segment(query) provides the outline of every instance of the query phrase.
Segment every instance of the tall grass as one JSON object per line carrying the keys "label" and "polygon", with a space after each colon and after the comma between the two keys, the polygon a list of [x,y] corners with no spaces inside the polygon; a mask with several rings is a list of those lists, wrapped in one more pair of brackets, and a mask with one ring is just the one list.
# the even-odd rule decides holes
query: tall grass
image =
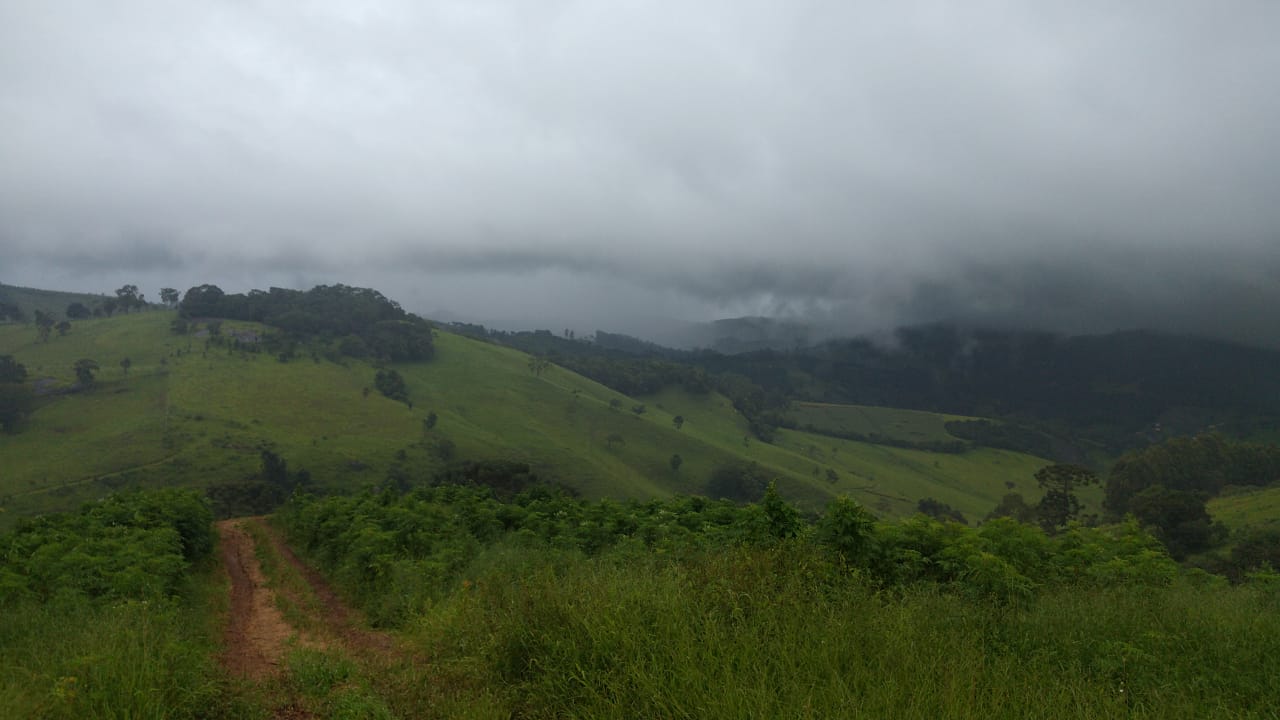
{"label": "tall grass", "polygon": [[1055,589],[1022,608],[998,606],[925,584],[884,593],[850,574],[842,574],[809,548],[797,545],[771,549],[733,549],[674,561],[622,551],[595,559],[500,548],[476,561],[486,569],[417,623],[416,637],[444,662],[471,666],[489,688],[505,688],[509,711],[520,717],[628,717],[737,718],[754,717],[1146,717],[1151,718],[1276,717],[1280,692],[1280,620],[1267,598],[1251,588],[1196,588],[1184,581],[1167,588]]}
{"label": "tall grass", "polygon": [[250,700],[225,680],[216,663],[216,620],[223,593],[211,563],[192,583],[182,600],[141,601],[127,600],[107,605],[93,604],[80,597],[52,603],[25,603],[6,607],[0,635],[0,718],[101,718],[255,718]]}

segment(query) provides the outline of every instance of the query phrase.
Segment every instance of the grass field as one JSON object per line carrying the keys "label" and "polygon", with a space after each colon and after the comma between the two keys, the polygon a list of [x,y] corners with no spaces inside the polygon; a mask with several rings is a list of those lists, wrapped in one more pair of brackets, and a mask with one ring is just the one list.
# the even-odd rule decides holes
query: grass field
{"label": "grass field", "polygon": [[1207,509],[1213,519],[1223,523],[1234,530],[1243,528],[1270,525],[1280,527],[1280,485],[1263,488],[1244,490],[1210,499],[1207,504]]}
{"label": "grass field", "polygon": [[91,309],[109,296],[38,289],[8,285],[0,283],[0,303],[15,304],[25,313],[29,321],[37,309],[60,319],[65,317],[65,311],[68,305],[74,302],[79,302]]}
{"label": "grass field", "polygon": [[908,442],[940,442],[955,441],[959,439],[946,432],[945,423],[953,420],[968,420],[973,418],[920,411],[871,406],[802,402],[794,402],[789,415],[801,428],[811,426],[820,431],[883,438],[889,440]]}
{"label": "grass field", "polygon": [[[46,395],[21,434],[0,437],[0,525],[10,524],[15,516],[67,508],[121,487],[221,484],[255,478],[263,447],[280,454],[293,469],[306,468],[320,487],[341,491],[381,482],[393,465],[412,467],[421,477],[445,464],[433,450],[449,440],[463,459],[507,459],[530,463],[542,477],[563,481],[591,497],[660,497],[675,493],[702,493],[715,467],[736,460],[756,461],[767,475],[778,478],[780,490],[808,509],[817,509],[836,495],[851,495],[885,516],[909,514],[919,499],[933,496],[977,520],[1013,489],[1033,501],[1037,494],[1031,475],[1047,461],[1018,453],[981,449],[959,454],[939,454],[850,441],[786,430],[770,445],[749,436],[746,422],[723,396],[671,390],[651,397],[629,398],[554,365],[536,376],[520,351],[439,331],[436,358],[429,363],[396,365],[408,385],[413,407],[364,390],[372,386],[376,368],[360,361],[337,363],[306,355],[285,364],[265,353],[248,353],[206,344],[205,336],[170,334],[171,312],[153,311],[75,323],[70,334],[40,343],[32,326],[0,325],[0,354],[12,354],[29,369],[29,381],[46,391],[72,385],[74,360],[92,357],[101,366],[96,387],[89,393]],[[937,437],[945,416],[880,408],[854,408],[869,424],[913,437]],[[424,420],[433,411],[439,421],[427,430]],[[678,453],[684,462],[674,471],[669,460]],[[227,322],[223,333],[250,324]],[[686,418],[680,430],[671,422],[677,414]],[[127,356],[132,363],[127,374],[119,362]]]}

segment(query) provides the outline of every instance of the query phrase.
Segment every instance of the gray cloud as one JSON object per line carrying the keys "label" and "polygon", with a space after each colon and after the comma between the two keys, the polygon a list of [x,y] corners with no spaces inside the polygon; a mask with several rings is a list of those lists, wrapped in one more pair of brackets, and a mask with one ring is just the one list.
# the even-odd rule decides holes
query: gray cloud
{"label": "gray cloud", "polygon": [[1211,7],[1197,2],[1026,4],[925,1],[884,4],[714,0],[673,11],[646,4],[555,2],[311,3],[297,7],[261,2],[175,4],[137,1],[119,3],[51,2],[0,6],[0,280],[107,291],[122,281],[182,286],[211,281],[230,289],[336,281],[376,286],[413,309],[536,324],[635,329],[736,314],[783,314],[850,331],[947,318],[1081,331],[1152,325],[1277,344],[1268,315],[1280,286],[1280,141],[1280,47],[1272,41],[1280,6],[1258,1]]}

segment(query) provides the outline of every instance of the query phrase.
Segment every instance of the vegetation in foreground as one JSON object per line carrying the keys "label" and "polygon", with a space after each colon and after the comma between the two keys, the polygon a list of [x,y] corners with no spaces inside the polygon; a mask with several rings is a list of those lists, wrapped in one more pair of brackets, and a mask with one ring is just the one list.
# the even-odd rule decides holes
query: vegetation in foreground
{"label": "vegetation in foreground", "polygon": [[207,501],[189,490],[118,495],[75,512],[25,521],[17,530],[0,536],[0,658],[0,705],[6,718],[182,718],[238,716],[237,697],[214,662],[225,589],[211,556],[214,538]]}
{"label": "vegetation in foreground", "polygon": [[391,671],[379,682],[389,707],[407,717],[431,706],[446,714],[480,717],[832,717],[1272,717],[1280,691],[1280,629],[1277,575],[1263,571],[1241,586],[1175,564],[1156,540],[1131,522],[1108,531],[1072,526],[1055,535],[1003,518],[973,529],[920,516],[904,522],[877,523],[855,503],[840,499],[812,523],[771,491],[761,503],[744,506],[692,497],[646,503],[589,503],[538,489],[501,503],[487,489],[443,486],[399,496],[389,493],[327,499],[295,498],[278,517],[292,539],[366,610],[372,622],[401,629],[431,660],[430,683],[409,682]]}

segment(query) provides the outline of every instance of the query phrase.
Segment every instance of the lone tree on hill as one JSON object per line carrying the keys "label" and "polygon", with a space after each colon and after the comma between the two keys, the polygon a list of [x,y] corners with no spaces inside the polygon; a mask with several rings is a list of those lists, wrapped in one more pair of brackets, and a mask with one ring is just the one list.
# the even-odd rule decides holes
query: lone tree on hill
{"label": "lone tree on hill", "polygon": [[36,310],[34,316],[39,338],[41,342],[47,342],[55,323],[53,316],[40,310]]}
{"label": "lone tree on hill", "polygon": [[531,356],[528,362],[528,366],[530,370],[535,376],[539,376],[549,367],[550,363],[545,357],[537,356]]}
{"label": "lone tree on hill", "polygon": [[683,463],[683,458],[678,454],[673,454],[669,461],[670,466],[673,472],[678,472],[680,467]]}
{"label": "lone tree on hill", "polygon": [[375,377],[375,386],[381,394],[391,399],[407,403],[410,403],[408,389],[402,376],[396,370],[379,370]]}
{"label": "lone tree on hill", "polygon": [[681,415],[676,415],[673,419],[673,426],[678,430],[682,429],[682,427],[685,421],[684,417]]}
{"label": "lone tree on hill", "polygon": [[120,304],[118,300],[114,298],[105,298],[101,304],[101,308],[108,318],[112,317],[114,313],[120,306]]}
{"label": "lone tree on hill", "polygon": [[176,306],[180,298],[180,292],[173,288],[166,288],[168,287],[160,289],[159,296],[163,302],[170,307]]}
{"label": "lone tree on hill", "polygon": [[123,370],[125,375],[127,376],[129,372],[132,363],[131,358],[125,357],[119,363]]}
{"label": "lone tree on hill", "polygon": [[76,361],[73,367],[77,380],[82,387],[87,388],[93,386],[95,379],[94,372],[100,369],[97,362],[91,359],[81,359]]}
{"label": "lone tree on hill", "polygon": [[70,322],[66,320],[63,320],[56,325],[56,329],[58,330],[59,336],[64,336],[68,334],[72,326]]}
{"label": "lone tree on hill", "polygon": [[136,285],[128,284],[116,290],[115,293],[121,308],[128,312],[130,308],[141,308],[145,303],[142,294],[140,294]]}

